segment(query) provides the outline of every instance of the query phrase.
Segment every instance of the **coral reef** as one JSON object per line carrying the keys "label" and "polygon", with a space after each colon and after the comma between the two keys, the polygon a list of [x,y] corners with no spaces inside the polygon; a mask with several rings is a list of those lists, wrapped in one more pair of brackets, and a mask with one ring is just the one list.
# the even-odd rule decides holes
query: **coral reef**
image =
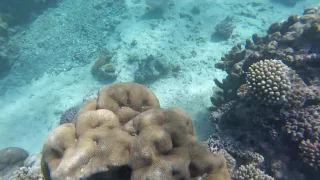
{"label": "coral reef", "polygon": [[257,163],[252,167],[265,171],[276,179],[319,179],[319,148],[318,141],[320,137],[319,130],[319,111],[320,101],[319,96],[320,84],[319,80],[320,60],[320,33],[319,29],[320,17],[319,12],[320,6],[305,9],[303,16],[292,15],[287,20],[270,25],[266,36],[262,37],[256,34],[252,35],[252,40],[247,39],[244,50],[239,43],[214,66],[227,72],[227,77],[221,82],[216,79],[214,81],[222,91],[210,98],[213,105],[210,109],[212,113],[211,122],[219,131],[208,139],[208,147],[226,150],[236,161],[238,169],[238,180],[241,173],[246,172],[245,168],[252,164],[252,156],[246,156],[242,154],[259,154],[265,161]]}
{"label": "coral reef", "polygon": [[267,175],[262,171],[254,166],[255,165],[250,164],[248,165],[241,165],[235,172],[232,176],[233,179],[236,180],[275,180],[272,177]]}
{"label": "coral reef", "polygon": [[301,155],[303,158],[303,160],[316,170],[319,170],[320,168],[320,145],[317,140],[313,143],[310,142],[310,140],[304,141],[306,140],[302,140],[301,145],[300,143],[300,148],[302,152]]}
{"label": "coral reef", "polygon": [[291,137],[294,141],[300,141],[303,139],[309,139],[313,141],[319,140],[320,138],[320,115],[319,117],[320,110],[320,106],[318,105],[312,105],[314,106],[309,106],[305,108],[297,109],[290,110],[281,112],[282,116],[285,120],[285,124],[284,129]]}
{"label": "coral reef", "polygon": [[100,91],[98,99],[92,99],[85,103],[72,123],[63,124],[54,129],[50,134],[45,142],[43,149],[42,164],[42,169],[45,179],[97,179],[101,178],[106,179],[130,179],[134,180],[149,179],[190,179],[201,177],[205,180],[230,180],[229,174],[226,168],[226,162],[222,155],[217,154],[213,155],[209,151],[203,144],[196,140],[195,133],[191,117],[181,108],[176,108],[162,109],[156,96],[147,88],[138,84],[132,83],[118,83],[106,87]]}

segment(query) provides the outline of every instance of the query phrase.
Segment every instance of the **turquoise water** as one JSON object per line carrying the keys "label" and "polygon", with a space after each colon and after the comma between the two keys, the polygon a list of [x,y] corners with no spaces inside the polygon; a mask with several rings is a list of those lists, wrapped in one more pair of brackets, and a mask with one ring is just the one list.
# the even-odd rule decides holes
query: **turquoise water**
{"label": "turquoise water", "polygon": [[[117,1],[99,0],[86,1],[74,0],[61,0],[48,3],[38,2],[30,6],[30,12],[16,13],[7,19],[4,14],[10,14],[10,9],[5,8],[11,1],[0,3],[0,34],[1,38],[0,51],[6,52],[10,63],[1,65],[0,95],[0,149],[11,147],[20,147],[32,154],[40,153],[45,140],[49,133],[59,124],[60,118],[64,111],[71,107],[78,106],[91,94],[95,94],[102,88],[113,83],[137,81],[152,90],[159,100],[161,107],[165,108],[177,106],[186,110],[192,117],[198,139],[205,140],[215,131],[210,122],[210,113],[207,108],[211,106],[210,97],[217,88],[213,81],[214,77],[221,81],[227,74],[214,66],[236,43],[243,43],[255,33],[265,35],[270,25],[275,22],[285,20],[292,14],[302,15],[304,8],[312,7],[319,3],[317,0],[299,0],[295,5],[285,3],[294,1],[286,0],[279,2],[267,0],[203,0],[199,1],[189,0],[171,0],[151,8],[144,0],[121,0]],[[151,56],[160,58],[161,68],[168,68],[160,71],[160,75],[151,74],[144,74],[138,77],[142,62]],[[94,75],[92,67],[99,58],[107,52],[114,53],[107,66],[112,69],[105,74]],[[216,25],[223,21],[227,16],[234,17],[229,22],[234,26],[230,37],[225,38],[214,35]],[[17,8],[16,12],[28,11],[23,4],[16,0],[12,7]],[[1,34],[2,27],[6,32]]]}

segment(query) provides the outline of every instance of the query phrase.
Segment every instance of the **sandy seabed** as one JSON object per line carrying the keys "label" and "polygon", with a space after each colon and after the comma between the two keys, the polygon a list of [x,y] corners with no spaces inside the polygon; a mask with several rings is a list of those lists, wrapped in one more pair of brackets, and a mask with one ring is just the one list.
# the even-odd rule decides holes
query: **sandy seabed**
{"label": "sandy seabed", "polygon": [[[20,33],[12,38],[12,42],[18,43],[22,51],[19,60],[27,66],[23,72],[17,68],[8,78],[16,79],[13,86],[8,88],[7,92],[0,97],[0,149],[13,146],[24,148],[32,154],[40,151],[47,135],[59,122],[60,117],[64,110],[82,103],[84,97],[91,92],[95,92],[108,84],[99,82],[91,76],[90,71],[92,65],[99,56],[99,47],[109,48],[117,54],[114,59],[119,74],[116,82],[134,81],[134,73],[138,67],[136,63],[131,64],[127,62],[128,54],[134,54],[141,58],[151,54],[163,54],[174,62],[180,64],[181,70],[177,76],[167,76],[145,85],[149,87],[158,97],[163,108],[178,106],[184,108],[193,118],[199,140],[205,140],[213,131],[209,121],[209,113],[207,109],[211,104],[209,99],[215,87],[213,80],[215,78],[222,80],[227,74],[213,67],[215,63],[238,42],[243,42],[254,33],[264,34],[269,26],[274,22],[286,19],[290,14],[301,14],[304,8],[317,4],[315,0],[300,1],[295,7],[288,7],[265,0],[256,1],[250,0],[244,1],[202,0],[201,2],[188,0],[176,0],[175,5],[164,12],[164,19],[141,18],[146,14],[146,6],[143,1],[135,0],[127,0],[127,10],[119,15],[115,14],[113,18],[120,20],[113,33],[108,33],[104,28],[110,17],[101,17],[107,9],[97,10],[93,8],[94,2],[80,2],[76,0],[63,0],[57,8],[50,9],[42,14]],[[236,16],[235,29],[232,36],[229,40],[216,42],[210,38],[216,24],[223,20],[228,15]],[[191,8],[198,5],[201,11],[200,15],[193,15],[193,21],[180,17],[181,12],[191,14]],[[64,66],[78,63],[73,61],[75,54],[84,58],[88,63],[70,68],[63,69]],[[79,36],[77,29],[80,25],[88,28],[89,36]],[[35,78],[23,79],[37,73],[42,71],[41,76]],[[130,43],[134,38],[138,43],[136,47],[130,47]],[[28,82],[20,85],[16,84],[21,80]],[[257,7],[252,6],[252,2],[261,4]],[[246,16],[249,13],[257,16],[255,18]],[[52,72],[55,68],[59,68],[59,73]],[[196,52],[196,56],[191,55],[192,50]]]}

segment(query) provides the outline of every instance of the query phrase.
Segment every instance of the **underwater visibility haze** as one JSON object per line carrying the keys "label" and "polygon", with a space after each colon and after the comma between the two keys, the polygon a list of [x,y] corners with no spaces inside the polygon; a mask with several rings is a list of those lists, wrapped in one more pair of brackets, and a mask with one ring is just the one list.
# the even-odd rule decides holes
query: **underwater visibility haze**
{"label": "underwater visibility haze", "polygon": [[320,2],[316,0],[117,0],[0,0],[0,180],[320,180]]}

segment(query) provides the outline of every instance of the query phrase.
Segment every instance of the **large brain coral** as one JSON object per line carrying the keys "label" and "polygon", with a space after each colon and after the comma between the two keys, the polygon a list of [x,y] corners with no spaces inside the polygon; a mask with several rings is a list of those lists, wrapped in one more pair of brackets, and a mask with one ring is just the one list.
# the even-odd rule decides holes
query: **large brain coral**
{"label": "large brain coral", "polygon": [[226,166],[225,159],[219,155],[214,156],[207,150],[205,146],[196,140],[194,129],[191,118],[184,110],[177,108],[161,109],[155,95],[148,89],[140,85],[132,83],[119,83],[104,88],[100,93],[98,99],[94,99],[89,101],[80,109],[78,114],[72,123],[67,123],[59,126],[51,132],[44,145],[42,163],[42,169],[46,180],[83,179],[110,179],[115,180],[119,179],[144,180],[170,180],[193,179],[204,175],[204,179],[209,180],[226,180],[230,179]]}

